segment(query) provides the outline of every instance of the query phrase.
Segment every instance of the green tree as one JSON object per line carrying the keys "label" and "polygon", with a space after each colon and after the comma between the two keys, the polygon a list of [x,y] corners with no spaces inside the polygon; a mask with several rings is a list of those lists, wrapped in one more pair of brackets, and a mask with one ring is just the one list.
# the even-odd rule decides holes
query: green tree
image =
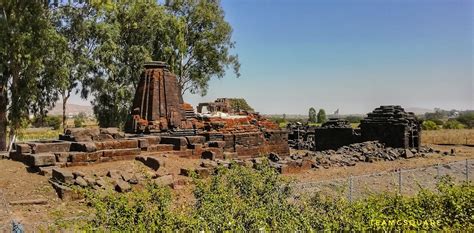
{"label": "green tree", "polygon": [[85,77],[91,74],[95,67],[95,63],[92,58],[92,53],[97,45],[96,40],[92,35],[93,28],[95,24],[96,10],[95,8],[88,4],[73,2],[73,3],[62,5],[53,10],[53,21],[58,31],[67,41],[67,49],[66,51],[71,58],[70,62],[66,63],[67,73],[60,84],[60,90],[62,98],[62,124],[64,129],[66,126],[66,108],[68,100],[73,92],[78,93],[79,91],[79,85]]}
{"label": "green tree", "polygon": [[97,46],[93,51],[92,56],[97,66],[93,75],[87,77],[83,82],[82,96],[86,97],[90,94],[94,97],[92,102],[94,113],[101,127],[117,126],[122,128],[130,109],[133,96],[143,69],[143,63],[151,60],[151,54],[158,39],[157,31],[164,27],[163,22],[164,15],[162,7],[155,2],[137,3],[119,2],[111,6],[107,5],[97,7],[97,18],[92,34],[96,40]]}
{"label": "green tree", "polygon": [[235,44],[231,37],[232,33],[232,26],[224,19],[224,11],[220,5],[220,0],[206,0],[202,1],[190,0],[165,0],[166,12],[174,17],[165,18],[166,27],[160,31],[158,43],[153,54],[153,59],[166,61],[170,65],[171,69],[176,75],[183,94],[187,92],[206,94],[209,80],[213,77],[223,78],[228,68],[232,68],[237,77],[239,77],[240,64],[238,60],[238,56],[231,54],[231,50],[234,48]]}
{"label": "green tree", "polygon": [[317,114],[315,108],[311,107],[309,110],[309,117],[308,121],[311,123],[316,123],[317,121]]}
{"label": "green tree", "polygon": [[325,123],[327,120],[326,114],[324,109],[320,109],[317,115],[317,122],[320,123]]}
{"label": "green tree", "polygon": [[469,128],[474,128],[474,111],[466,111],[468,112],[461,113],[461,115],[457,118],[457,122],[458,121],[465,125]]}
{"label": "green tree", "polygon": [[[58,100],[58,80],[62,79],[65,73],[65,68],[63,63],[69,59],[64,52],[66,43],[63,37],[57,33],[51,21],[51,15],[46,1],[14,1],[1,0],[0,5],[0,87],[0,150],[5,149],[6,133],[6,126],[10,127],[10,136],[14,135],[21,126],[23,121],[32,113],[42,117],[46,116],[47,110]],[[8,111],[8,121],[6,113]]]}

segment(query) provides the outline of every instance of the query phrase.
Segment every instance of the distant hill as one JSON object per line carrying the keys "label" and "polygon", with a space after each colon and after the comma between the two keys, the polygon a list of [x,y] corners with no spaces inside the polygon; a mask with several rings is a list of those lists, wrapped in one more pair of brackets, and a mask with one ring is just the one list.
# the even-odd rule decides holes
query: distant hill
{"label": "distant hill", "polygon": [[[73,116],[79,114],[80,112],[84,112],[87,115],[92,115],[93,113],[93,111],[92,106],[88,106],[73,104],[67,104],[66,107],[66,113],[67,115],[71,115]],[[48,115],[62,115],[62,103],[60,102],[58,102],[54,108],[48,112]]]}

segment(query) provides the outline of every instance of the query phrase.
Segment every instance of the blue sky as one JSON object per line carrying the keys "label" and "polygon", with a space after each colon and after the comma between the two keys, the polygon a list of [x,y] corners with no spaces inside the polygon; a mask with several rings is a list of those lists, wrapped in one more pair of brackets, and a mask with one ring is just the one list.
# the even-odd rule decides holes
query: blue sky
{"label": "blue sky", "polygon": [[234,29],[233,38],[236,42],[235,52],[240,56],[242,76],[238,79],[230,72],[224,79],[210,81],[208,96],[185,95],[185,101],[195,105],[200,102],[211,101],[219,97],[243,97],[258,111],[269,114],[279,113],[298,114],[307,114],[309,107],[323,108],[330,112],[339,108],[341,113],[365,113],[382,104],[399,104],[405,107],[474,109],[473,52],[473,5],[471,0],[285,0],[222,0],[227,19]]}

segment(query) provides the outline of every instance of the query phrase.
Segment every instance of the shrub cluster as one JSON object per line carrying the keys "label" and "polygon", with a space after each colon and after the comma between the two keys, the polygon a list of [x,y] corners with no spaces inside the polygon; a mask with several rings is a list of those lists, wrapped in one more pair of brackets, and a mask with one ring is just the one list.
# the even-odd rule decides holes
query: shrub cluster
{"label": "shrub cluster", "polygon": [[372,196],[366,199],[350,203],[344,198],[324,197],[317,194],[310,197],[295,198],[291,193],[289,183],[281,178],[272,168],[265,164],[255,170],[234,164],[230,169],[220,168],[215,176],[207,180],[195,180],[194,205],[172,207],[172,196],[169,188],[158,187],[150,183],[145,188],[124,194],[101,194],[86,192],[87,199],[95,212],[91,219],[80,224],[84,230],[127,231],[172,231],[176,230],[193,232],[200,231],[280,231],[284,232],[305,231],[364,231],[368,230],[385,231],[416,230],[453,230],[470,231],[474,230],[474,187],[470,184],[454,185],[449,178],[445,178],[439,183],[437,192],[424,190],[411,198],[387,193]]}

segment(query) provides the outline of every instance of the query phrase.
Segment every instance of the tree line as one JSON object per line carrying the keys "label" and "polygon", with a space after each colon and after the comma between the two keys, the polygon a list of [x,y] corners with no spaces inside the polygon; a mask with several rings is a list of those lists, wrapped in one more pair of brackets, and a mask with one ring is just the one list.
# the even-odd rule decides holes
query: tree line
{"label": "tree line", "polygon": [[63,99],[63,128],[66,120],[66,104],[73,93],[78,94],[85,99],[92,99],[94,113],[101,127],[122,127],[127,117],[144,62],[154,60],[164,61],[168,63],[172,72],[176,74],[182,91],[205,95],[208,87],[208,82],[212,77],[222,78],[230,68],[238,78],[240,66],[237,55],[232,52],[235,43],[232,39],[232,26],[224,19],[224,13],[219,0],[177,0],[160,2],[154,1],[43,1],[0,0],[0,151],[5,149],[8,128],[10,137],[19,129],[28,124],[31,115],[42,120],[59,99]]}

